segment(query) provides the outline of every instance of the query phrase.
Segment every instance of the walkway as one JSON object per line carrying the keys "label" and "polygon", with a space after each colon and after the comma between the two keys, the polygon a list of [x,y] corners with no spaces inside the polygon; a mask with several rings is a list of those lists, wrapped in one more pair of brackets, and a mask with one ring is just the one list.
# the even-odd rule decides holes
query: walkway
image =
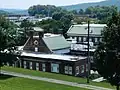
{"label": "walkway", "polygon": [[83,84],[79,84],[74,82],[70,82],[66,81],[53,79],[40,77],[28,75],[25,75],[20,73],[10,72],[1,70],[3,71],[1,73],[3,74],[15,76],[20,77],[27,78],[31,79],[44,81],[53,83],[62,84],[70,86],[78,87],[83,88],[94,90],[112,90],[114,89],[105,88],[91,85]]}

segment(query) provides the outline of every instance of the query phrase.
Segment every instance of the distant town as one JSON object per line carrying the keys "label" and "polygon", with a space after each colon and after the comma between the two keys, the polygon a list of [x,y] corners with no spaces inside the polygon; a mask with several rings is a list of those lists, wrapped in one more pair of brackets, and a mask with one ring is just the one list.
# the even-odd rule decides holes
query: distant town
{"label": "distant town", "polygon": [[[120,14],[119,7],[115,5],[107,6],[90,6],[85,9],[73,10],[69,10],[62,7],[57,7],[53,5],[33,5],[28,10],[28,14],[14,14],[0,9],[0,86],[1,90],[11,90],[7,87],[11,85],[7,83],[7,78],[12,78],[11,83],[14,77],[18,77],[15,79],[25,80],[25,85],[24,89],[21,89],[21,86],[15,86],[10,89],[17,90],[32,90],[38,90],[39,86],[36,82],[42,83],[40,87],[43,89],[48,90],[48,89],[43,88],[43,86],[52,83],[57,84],[52,86],[55,86],[63,84],[70,88],[76,90],[75,87],[84,90],[114,90],[116,85],[116,90],[119,90],[120,80],[120,60],[119,56],[120,46]],[[27,79],[34,80],[32,81],[30,81],[33,88],[26,88]],[[58,87],[52,88],[48,86],[49,90],[58,90]],[[8,86],[2,84],[5,82]],[[43,84],[44,81],[48,84]],[[66,89],[60,89],[63,90],[68,90]],[[64,86],[59,86],[65,88]],[[2,81],[5,79],[6,81]],[[34,81],[35,80],[39,81]]]}

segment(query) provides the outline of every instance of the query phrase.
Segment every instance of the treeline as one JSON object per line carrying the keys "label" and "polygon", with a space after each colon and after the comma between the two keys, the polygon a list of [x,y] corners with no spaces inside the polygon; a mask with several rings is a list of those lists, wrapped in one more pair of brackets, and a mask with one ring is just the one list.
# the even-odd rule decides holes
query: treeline
{"label": "treeline", "polygon": [[117,12],[117,7],[115,6],[97,6],[93,7],[90,7],[86,9],[85,14],[89,14],[90,16],[94,18],[98,18],[100,20],[104,19],[110,16],[112,16],[112,14]]}
{"label": "treeline", "polygon": [[9,14],[9,13],[3,10],[0,10],[0,15],[5,15]]}
{"label": "treeline", "polygon": [[[90,18],[97,18],[97,19],[102,21],[99,23],[107,23],[103,21],[106,21],[110,16],[111,18],[112,14],[117,12],[117,7],[115,6],[97,6],[93,7],[93,6],[86,8],[85,10],[81,9],[77,11],[77,10],[68,11],[63,9],[62,8],[50,5],[33,5],[35,6],[31,6],[28,10],[29,15],[35,16],[36,15],[48,16],[52,17],[54,14],[62,12],[65,13],[70,13],[76,15],[84,16],[88,16]],[[58,17],[59,19],[59,16]]]}
{"label": "treeline", "polygon": [[31,6],[28,10],[29,15],[33,16],[38,15],[48,16],[52,16],[54,14],[52,13],[58,12],[62,12],[60,11],[65,12],[67,11],[62,9],[62,8],[54,6],[55,5],[33,5],[35,6]]}
{"label": "treeline", "polygon": [[90,17],[88,18],[95,18],[99,20],[98,24],[99,23],[107,23],[108,18],[109,18],[113,15],[111,14],[117,13],[118,10],[116,6],[94,6],[96,7],[90,6],[92,7],[88,7],[88,8],[84,10],[80,9],[79,11],[73,10],[72,12],[76,15],[84,15],[85,16],[86,15]]}

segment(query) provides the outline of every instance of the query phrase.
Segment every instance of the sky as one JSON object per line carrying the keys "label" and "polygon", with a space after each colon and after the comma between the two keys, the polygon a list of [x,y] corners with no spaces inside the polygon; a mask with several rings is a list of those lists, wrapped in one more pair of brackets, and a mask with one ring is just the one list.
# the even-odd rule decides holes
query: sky
{"label": "sky", "polygon": [[90,2],[94,2],[105,1],[103,0],[0,0],[0,8],[4,8],[15,9],[28,9],[30,6],[39,4],[44,5],[52,5],[61,6],[74,4],[85,3]]}

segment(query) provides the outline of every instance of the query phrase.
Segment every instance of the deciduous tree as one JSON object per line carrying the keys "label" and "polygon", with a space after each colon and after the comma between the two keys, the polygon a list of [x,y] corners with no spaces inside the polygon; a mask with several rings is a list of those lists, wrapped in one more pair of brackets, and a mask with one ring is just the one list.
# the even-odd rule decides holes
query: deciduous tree
{"label": "deciduous tree", "polygon": [[106,28],[103,30],[102,35],[103,39],[101,43],[98,47],[96,51],[94,56],[97,69],[102,76],[106,79],[113,85],[117,86],[117,90],[119,90],[120,80],[120,60],[119,55],[120,57],[119,51],[120,53],[120,14],[114,14],[110,20],[109,21]]}

